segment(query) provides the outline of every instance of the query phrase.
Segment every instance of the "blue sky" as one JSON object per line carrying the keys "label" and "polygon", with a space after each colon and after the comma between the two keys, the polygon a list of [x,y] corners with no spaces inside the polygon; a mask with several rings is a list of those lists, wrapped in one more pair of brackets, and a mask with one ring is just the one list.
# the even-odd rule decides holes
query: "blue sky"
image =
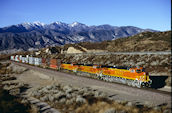
{"label": "blue sky", "polygon": [[147,28],[164,31],[171,29],[171,0],[0,0],[0,27],[9,26],[7,25],[17,24],[25,22],[30,22],[39,21],[48,24],[53,22],[58,21],[64,22],[69,24],[75,21],[89,25],[96,25],[109,24],[115,26],[134,26],[142,28]]}

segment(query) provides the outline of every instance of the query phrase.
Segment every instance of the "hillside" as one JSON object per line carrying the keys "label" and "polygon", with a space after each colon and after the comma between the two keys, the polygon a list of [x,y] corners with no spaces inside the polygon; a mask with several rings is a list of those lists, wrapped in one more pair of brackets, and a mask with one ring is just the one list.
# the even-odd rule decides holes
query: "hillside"
{"label": "hillside", "polygon": [[69,47],[73,47],[82,51],[85,52],[83,49],[84,48],[88,50],[102,50],[112,52],[124,52],[141,51],[170,51],[171,49],[171,31],[168,31],[164,32],[145,32],[132,36],[125,38],[121,38],[111,41],[106,41],[95,43],[87,42],[75,44],[66,44],[64,47],[65,52]]}

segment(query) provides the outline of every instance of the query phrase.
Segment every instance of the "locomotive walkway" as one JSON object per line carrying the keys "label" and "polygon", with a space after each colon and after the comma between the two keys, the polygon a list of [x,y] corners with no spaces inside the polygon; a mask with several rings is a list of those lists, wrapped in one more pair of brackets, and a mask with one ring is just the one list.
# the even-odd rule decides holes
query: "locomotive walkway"
{"label": "locomotive walkway", "polygon": [[[34,72],[39,72],[41,76],[42,75],[47,76],[53,80],[55,80],[63,84],[70,85],[70,84],[77,87],[91,87],[100,91],[106,92],[108,95],[110,97],[116,100],[122,100],[129,101],[141,104],[146,104],[152,106],[154,106],[166,104],[171,108],[171,93],[165,93],[161,91],[155,90],[157,91],[153,90],[142,89],[131,87],[126,85],[115,83],[111,83],[98,80],[84,77],[74,75],[60,72],[54,70],[46,69],[25,64],[24,64],[13,62],[15,64],[20,65],[26,67],[31,70],[36,71]],[[27,82],[31,82],[33,81],[29,81]]]}

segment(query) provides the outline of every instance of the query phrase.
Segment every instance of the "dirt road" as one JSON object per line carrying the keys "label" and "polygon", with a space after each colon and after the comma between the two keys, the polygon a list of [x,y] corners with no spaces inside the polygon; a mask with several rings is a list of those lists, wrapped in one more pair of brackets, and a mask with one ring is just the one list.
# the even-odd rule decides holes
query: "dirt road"
{"label": "dirt road", "polygon": [[29,70],[22,74],[19,78],[21,81],[25,82],[34,86],[39,86],[37,85],[43,86],[51,83],[56,82],[64,84],[70,84],[76,87],[91,87],[99,90],[105,92],[114,99],[117,100],[124,100],[133,102],[137,102],[141,104],[146,104],[151,106],[155,106],[167,103],[170,108],[171,106],[171,95],[169,94],[151,91],[152,90],[145,90],[131,87],[124,85],[112,83],[110,83],[102,81],[84,77],[78,76],[60,72],[53,70],[45,69],[37,67],[19,63],[13,62],[15,64],[26,67],[31,70]]}

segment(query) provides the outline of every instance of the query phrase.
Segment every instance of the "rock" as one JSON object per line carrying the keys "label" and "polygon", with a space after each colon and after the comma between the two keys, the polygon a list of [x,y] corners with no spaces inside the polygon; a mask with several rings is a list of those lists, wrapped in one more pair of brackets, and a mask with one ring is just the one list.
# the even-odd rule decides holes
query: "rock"
{"label": "rock", "polygon": [[66,99],[65,98],[61,98],[59,102],[59,103],[64,104],[66,103]]}
{"label": "rock", "polygon": [[76,97],[76,102],[82,104],[86,102],[86,101],[83,97],[79,96]]}
{"label": "rock", "polygon": [[48,95],[48,98],[50,102],[53,102],[55,99],[53,95]]}
{"label": "rock", "polygon": [[106,97],[108,96],[104,93],[100,93],[99,97]]}
{"label": "rock", "polygon": [[47,88],[45,89],[49,90],[53,88],[53,86],[49,86],[51,85],[45,87]]}
{"label": "rock", "polygon": [[70,105],[73,104],[74,101],[71,99],[66,101],[66,105]]}
{"label": "rock", "polygon": [[156,106],[152,109],[159,111],[161,111],[161,107],[160,106]]}
{"label": "rock", "polygon": [[135,105],[137,108],[143,108],[144,106],[144,104],[139,102],[136,102]]}
{"label": "rock", "polygon": [[43,94],[44,92],[42,89],[41,90],[37,90],[38,93]]}
{"label": "rock", "polygon": [[64,97],[66,97],[65,93],[64,93],[61,91],[56,94],[54,96],[55,99],[60,99]]}
{"label": "rock", "polygon": [[124,102],[121,100],[116,100],[115,102],[119,103],[120,104]]}
{"label": "rock", "polygon": [[91,92],[84,92],[83,96],[92,96],[94,95],[89,93]]}
{"label": "rock", "polygon": [[134,105],[132,102],[128,102],[126,105],[126,106],[130,106],[130,107]]}
{"label": "rock", "polygon": [[4,85],[3,88],[5,90],[9,90],[9,86],[8,85]]}
{"label": "rock", "polygon": [[54,94],[56,94],[60,91],[56,89],[57,90],[52,90],[53,95]]}
{"label": "rock", "polygon": [[16,65],[12,63],[13,64],[11,64],[6,68],[11,69],[12,73],[20,74],[21,73],[28,70],[27,68],[17,65]]}
{"label": "rock", "polygon": [[48,101],[49,100],[48,96],[44,95],[46,96],[41,97],[40,100],[43,101]]}
{"label": "rock", "polygon": [[35,100],[30,100],[31,105],[32,104],[35,104],[39,102],[39,100],[37,99],[33,99]]}
{"label": "rock", "polygon": [[73,97],[72,96],[71,94],[67,94],[66,96],[68,99]]}
{"label": "rock", "polygon": [[72,95],[72,97],[76,97],[78,95],[74,92],[70,95]]}
{"label": "rock", "polygon": [[36,103],[36,105],[37,107],[42,108],[48,106],[48,104],[44,102],[38,102],[40,103]]}
{"label": "rock", "polygon": [[149,101],[145,101],[144,105],[146,106],[150,106],[151,103]]}
{"label": "rock", "polygon": [[73,92],[72,88],[70,88],[65,91],[66,94],[71,93]]}
{"label": "rock", "polygon": [[115,109],[116,108],[109,108],[111,109],[107,109],[104,113],[117,113]]}
{"label": "rock", "polygon": [[[19,83],[16,81],[15,80],[5,81],[2,82],[3,85],[14,85],[14,86],[18,86],[19,85]],[[20,84],[21,84],[21,83]]]}
{"label": "rock", "polygon": [[121,110],[123,111],[118,111],[118,113],[127,113],[127,111]]}
{"label": "rock", "polygon": [[30,101],[35,100],[35,98],[33,97],[28,97],[27,100]]}
{"label": "rock", "polygon": [[145,64],[145,61],[140,61],[142,62],[139,62],[135,65],[140,66],[141,66]]}
{"label": "rock", "polygon": [[32,94],[33,96],[38,97],[42,94],[36,91],[35,90]]}
{"label": "rock", "polygon": [[23,104],[29,103],[27,99],[22,99],[21,102]]}
{"label": "rock", "polygon": [[170,111],[168,110],[164,110],[163,113],[170,113]]}
{"label": "rock", "polygon": [[49,109],[52,108],[48,105],[48,106],[43,107],[39,110],[41,111],[44,111]]}
{"label": "rock", "polygon": [[83,95],[84,94],[84,90],[80,89],[82,90],[78,89],[79,93],[78,91],[78,94]]}
{"label": "rock", "polygon": [[63,87],[63,90],[66,91],[67,90],[71,90],[73,88],[71,86],[67,85]]}
{"label": "rock", "polygon": [[108,61],[106,61],[106,64],[110,64],[111,63],[108,59]]}
{"label": "rock", "polygon": [[42,89],[42,93],[49,93],[49,91],[46,87]]}
{"label": "rock", "polygon": [[20,89],[18,88],[14,89],[11,89],[9,92],[10,95],[14,95],[15,96],[19,94],[20,94]]}
{"label": "rock", "polygon": [[157,64],[160,62],[155,61],[153,61],[149,64],[153,66],[159,65]]}
{"label": "rock", "polygon": [[52,108],[47,111],[45,112],[48,113],[60,113],[60,112],[53,108]]}

